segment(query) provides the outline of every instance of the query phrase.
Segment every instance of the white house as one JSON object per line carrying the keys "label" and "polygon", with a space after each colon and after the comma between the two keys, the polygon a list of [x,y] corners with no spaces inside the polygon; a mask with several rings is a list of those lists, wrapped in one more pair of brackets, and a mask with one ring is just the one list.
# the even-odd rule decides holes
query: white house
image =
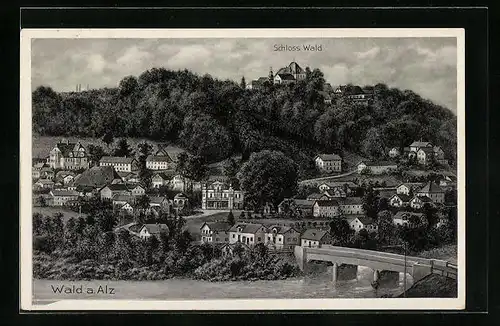
{"label": "white house", "polygon": [[131,203],[127,202],[122,205],[121,206],[119,209],[121,211],[129,214],[133,214],[134,210],[134,208]]}
{"label": "white house", "polygon": [[116,172],[130,172],[135,171],[139,169],[139,165],[137,160],[135,158],[131,157],[121,157],[107,156],[103,156],[99,162],[99,166],[111,166],[114,168]]}
{"label": "white house", "polygon": [[398,194],[402,194],[410,196],[411,195],[423,185],[422,183],[401,183],[396,189],[396,193]]}
{"label": "white house", "polygon": [[73,203],[78,199],[79,195],[79,193],[73,190],[51,190],[50,193],[51,198],[53,207],[54,206],[62,206],[69,205]]}
{"label": "white house", "polygon": [[378,231],[378,227],[376,223],[370,218],[366,216],[359,216],[348,220],[351,230],[352,228],[355,232],[359,232],[363,229],[367,230],[369,232],[376,232]]}
{"label": "white house", "polygon": [[54,169],[58,168],[67,170],[89,169],[89,163],[86,151],[84,147],[80,142],[74,143],[70,143],[66,140],[62,140],[58,142],[50,152],[48,162],[50,167]]}
{"label": "white house", "polygon": [[419,148],[417,152],[417,162],[422,165],[426,165],[431,163],[434,158],[434,151],[432,147],[421,147],[423,148]]}
{"label": "white house", "polygon": [[200,227],[201,233],[201,241],[209,243],[229,243],[229,230],[232,226],[227,222],[206,222]]}
{"label": "white house", "polygon": [[410,196],[403,194],[396,194],[389,198],[389,205],[393,206],[394,207],[399,207],[408,206],[410,202],[411,198]]}
{"label": "white house", "polygon": [[339,202],[336,200],[330,199],[332,200],[318,200],[314,203],[313,208],[313,216],[316,217],[329,217],[327,218],[335,217],[340,215]]}
{"label": "white house", "polygon": [[152,236],[157,236],[157,238],[160,234],[160,233],[164,232],[168,234],[169,230],[168,226],[166,224],[158,223],[156,224],[144,224],[140,230],[139,235],[141,239],[146,239]]}
{"label": "white house", "polygon": [[237,223],[229,229],[229,242],[232,243],[240,242],[249,246],[252,247],[259,243],[264,243],[265,241],[266,228],[261,224]]}
{"label": "white house", "polygon": [[397,163],[390,161],[384,161],[372,162],[366,161],[362,161],[358,163],[357,168],[358,173],[362,173],[363,171],[368,170],[373,174],[380,174],[389,173],[397,169]]}
{"label": "white house", "polygon": [[131,195],[134,196],[140,196],[145,195],[146,191],[144,187],[140,185],[136,185],[130,189]]}
{"label": "white house", "polygon": [[426,196],[430,198],[434,203],[440,203],[440,204],[444,203],[445,192],[444,191],[440,186],[435,183],[431,181],[429,181],[418,191],[416,195],[419,196]]}
{"label": "white house", "polygon": [[341,172],[342,170],[342,159],[339,155],[335,154],[320,154],[316,156],[314,160],[317,167],[320,171],[331,172]]}
{"label": "white house", "polygon": [[164,172],[162,172],[154,175],[153,175],[151,179],[153,188],[159,188],[164,186],[168,186],[170,183],[171,177],[172,176]]}
{"label": "white house", "polygon": [[293,249],[294,246],[300,245],[300,233],[293,228],[288,226],[273,225],[268,228],[265,235],[265,244],[270,247],[278,250],[285,249]]}
{"label": "white house", "polygon": [[332,242],[332,237],[330,233],[326,230],[312,229],[307,229],[301,236],[301,246],[304,247],[319,248],[325,245],[330,245]]}
{"label": "white house", "polygon": [[409,150],[412,152],[416,152],[421,148],[433,148],[433,146],[431,142],[415,141],[409,146]]}
{"label": "white house", "polygon": [[204,182],[202,185],[202,209],[215,209],[222,210],[243,209],[244,199],[244,191],[234,190],[229,183],[218,181],[214,181],[212,182]]}
{"label": "white house", "polygon": [[425,196],[414,196],[410,201],[410,207],[414,208],[415,209],[422,209],[425,204],[429,204],[432,205],[433,203],[431,199],[429,197]]}
{"label": "white house", "polygon": [[146,159],[146,168],[152,170],[166,170],[175,168],[175,164],[171,157],[168,155],[149,155]]}
{"label": "white house", "polygon": [[400,226],[407,225],[411,222],[411,218],[414,216],[415,217],[420,221],[422,220],[424,215],[423,213],[419,213],[403,211],[398,211],[393,217],[393,223],[396,225]]}
{"label": "white house", "polygon": [[362,198],[360,197],[347,197],[339,201],[339,208],[341,213],[345,215],[358,214],[363,214],[364,212]]}
{"label": "white house", "polygon": [[400,154],[400,150],[396,147],[392,148],[391,148],[388,153],[389,157],[394,158],[398,157]]}
{"label": "white house", "polygon": [[100,189],[100,195],[101,199],[112,199],[114,195],[118,194],[125,195],[130,195],[130,191],[125,184],[121,183],[117,183],[115,184],[110,184]]}

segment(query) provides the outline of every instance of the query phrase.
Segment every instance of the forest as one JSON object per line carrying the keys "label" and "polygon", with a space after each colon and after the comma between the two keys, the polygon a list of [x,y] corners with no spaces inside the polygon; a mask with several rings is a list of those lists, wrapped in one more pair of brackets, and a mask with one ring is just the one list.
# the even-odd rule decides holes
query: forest
{"label": "forest", "polygon": [[345,97],[334,98],[331,104],[324,102],[325,78],[319,69],[306,69],[306,79],[293,84],[283,85],[266,84],[260,89],[246,89],[243,77],[241,83],[229,80],[220,80],[208,75],[199,76],[187,70],[175,71],[154,67],[137,76],[128,76],[122,79],[115,88],[105,88],[79,92],[58,93],[49,87],[41,86],[35,89],[32,94],[33,122],[33,133],[46,136],[119,137],[140,137],[172,143],[182,147],[195,155],[201,156],[208,162],[216,162],[240,153],[245,162],[252,152],[267,150],[281,151],[297,163],[301,177],[314,169],[313,158],[318,152],[353,152],[372,159],[384,158],[389,148],[408,146],[412,141],[421,139],[441,146],[449,160],[454,161],[456,156],[456,116],[449,110],[421,97],[412,91],[390,88],[384,84],[373,85],[374,99],[367,105],[354,102]]}

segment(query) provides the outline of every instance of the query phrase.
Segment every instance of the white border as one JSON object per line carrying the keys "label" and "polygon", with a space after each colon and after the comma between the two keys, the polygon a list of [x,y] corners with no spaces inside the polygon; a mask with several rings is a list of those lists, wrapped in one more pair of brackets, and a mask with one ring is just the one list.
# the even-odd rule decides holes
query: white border
{"label": "white border", "polygon": [[[21,30],[20,83],[20,217],[20,279],[21,309],[46,311],[59,310],[283,310],[359,310],[400,310],[448,310],[465,309],[465,81],[465,29],[436,29],[432,28],[412,29],[363,29],[25,29]],[[124,300],[63,300],[45,305],[32,304],[32,221],[31,165],[32,145],[31,89],[31,40],[35,38],[245,38],[340,38],[353,37],[357,38],[432,37],[455,37],[457,41],[457,138],[458,205],[458,298],[437,299],[433,298],[411,299],[384,298],[348,299],[263,299],[241,300],[237,299],[225,300],[140,301]]]}

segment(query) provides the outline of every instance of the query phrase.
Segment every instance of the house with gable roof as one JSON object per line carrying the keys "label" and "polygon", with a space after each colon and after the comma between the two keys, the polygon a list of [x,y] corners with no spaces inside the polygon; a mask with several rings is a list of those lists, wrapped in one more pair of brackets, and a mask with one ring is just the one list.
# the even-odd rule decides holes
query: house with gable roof
{"label": "house with gable roof", "polygon": [[314,203],[313,208],[313,216],[316,217],[330,218],[335,217],[340,215],[339,201],[338,201],[334,199],[331,199],[327,200],[318,200]]}
{"label": "house with gable roof", "polygon": [[200,227],[201,233],[201,243],[229,243],[229,231],[231,226],[228,222],[222,221],[218,221],[216,222],[206,222]]}
{"label": "house with gable roof", "polygon": [[233,243],[240,242],[249,246],[252,247],[259,243],[264,243],[265,239],[266,230],[265,226],[261,224],[243,223],[237,223],[229,229],[229,243]]}
{"label": "house with gable roof", "polygon": [[115,184],[111,184],[107,185],[100,189],[100,191],[99,191],[101,199],[107,199],[112,200],[113,196],[118,195],[116,194],[123,195],[131,195],[130,191],[125,184],[121,183],[117,183]]}
{"label": "house with gable roof", "polygon": [[364,229],[369,232],[376,232],[378,231],[378,227],[374,220],[372,218],[362,215],[363,216],[358,216],[348,219],[348,222],[350,226],[350,228],[356,232],[358,232]]}
{"label": "house with gable roof", "polygon": [[314,229],[307,229],[301,236],[301,246],[304,247],[316,248],[320,248],[324,245],[330,245],[332,242],[332,237],[330,233],[326,230]]}
{"label": "house with gable roof", "polygon": [[79,142],[71,143],[67,140],[63,139],[56,144],[49,154],[49,166],[53,169],[76,170],[89,168],[89,162],[85,147]]}
{"label": "house with gable roof", "polygon": [[315,164],[320,171],[331,172],[341,172],[342,170],[342,159],[339,155],[335,154],[319,154],[314,158]]}
{"label": "house with gable roof", "polygon": [[362,173],[363,171],[368,170],[372,173],[375,174],[380,174],[389,173],[397,169],[397,163],[390,161],[362,161],[358,163],[357,168],[358,173]]}
{"label": "house with gable roof", "polygon": [[301,67],[293,60],[289,65],[278,70],[274,77],[274,84],[283,84],[294,83],[298,81],[306,79],[306,74],[305,70]]}
{"label": "house with gable roof", "polygon": [[423,208],[425,204],[433,205],[433,202],[429,197],[425,196],[415,196],[409,201],[410,207],[411,207],[415,209],[419,209]]}
{"label": "house with gable roof", "polygon": [[424,196],[428,197],[435,203],[443,204],[445,200],[445,193],[443,189],[437,184],[431,181],[428,181],[421,189],[420,188],[416,194],[418,196]]}
{"label": "house with gable roof", "polygon": [[268,228],[265,235],[265,243],[268,247],[279,250],[284,249],[293,249],[295,246],[300,245],[300,232],[289,226],[273,225]]}
{"label": "house with gable roof", "polygon": [[217,180],[211,181],[210,179],[202,183],[202,209],[207,209],[230,210],[234,209],[236,210],[243,209],[244,201],[244,192],[239,190],[235,190],[229,183],[222,181]]}
{"label": "house with gable roof", "polygon": [[410,204],[410,200],[413,198],[408,195],[404,194],[396,194],[389,198],[389,205],[393,206],[394,207],[400,207],[407,206]]}
{"label": "house with gable roof", "polygon": [[173,160],[169,154],[167,152],[166,155],[162,151],[161,155],[149,155],[146,159],[146,168],[152,170],[164,170],[173,169],[175,168],[175,164]]}
{"label": "house with gable roof", "polygon": [[133,157],[128,157],[108,156],[103,156],[99,162],[99,166],[111,166],[118,172],[131,172],[139,170],[139,164],[137,160]]}
{"label": "house with gable roof", "polygon": [[141,228],[139,232],[139,237],[144,240],[150,238],[148,237],[154,236],[158,238],[162,232],[164,232],[168,234],[169,230],[168,226],[165,224],[161,223],[157,223],[155,224],[144,224]]}

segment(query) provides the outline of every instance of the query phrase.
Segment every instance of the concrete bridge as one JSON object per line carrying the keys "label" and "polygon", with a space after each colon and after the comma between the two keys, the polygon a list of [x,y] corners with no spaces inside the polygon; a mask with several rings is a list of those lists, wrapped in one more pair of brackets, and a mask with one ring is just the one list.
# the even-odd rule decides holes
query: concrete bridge
{"label": "concrete bridge", "polygon": [[333,282],[337,281],[339,275],[343,273],[349,278],[356,278],[357,274],[357,266],[364,266],[370,268],[374,271],[374,281],[378,281],[381,276],[394,281],[399,281],[399,273],[406,273],[412,276],[414,283],[430,274],[438,274],[457,279],[457,266],[443,260],[429,259],[417,257],[407,256],[405,264],[405,256],[396,254],[369,250],[350,248],[324,245],[320,248],[315,248],[296,246],[294,250],[295,257],[300,268],[303,271],[307,270],[308,262],[313,261],[327,261],[333,263]]}

